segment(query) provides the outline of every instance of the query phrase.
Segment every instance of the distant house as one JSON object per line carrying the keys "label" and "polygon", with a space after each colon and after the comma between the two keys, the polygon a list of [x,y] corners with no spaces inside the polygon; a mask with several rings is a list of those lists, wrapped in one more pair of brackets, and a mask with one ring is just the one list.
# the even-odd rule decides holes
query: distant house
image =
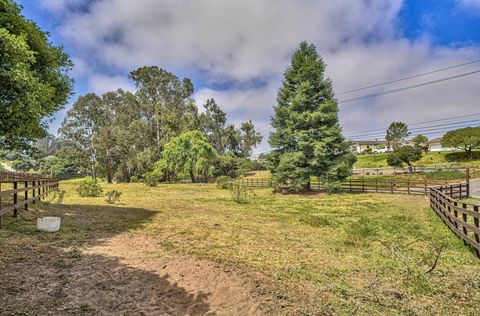
{"label": "distant house", "polygon": [[353,153],[360,154],[365,153],[370,147],[374,152],[381,153],[390,151],[388,144],[385,140],[379,140],[381,141],[375,140],[376,141],[368,140],[362,140],[358,141],[352,141],[352,144],[351,149]]}
{"label": "distant house", "polygon": [[455,150],[455,148],[445,148],[441,145],[442,137],[438,137],[440,138],[435,138],[429,141],[428,144],[429,150],[434,152],[438,151]]}

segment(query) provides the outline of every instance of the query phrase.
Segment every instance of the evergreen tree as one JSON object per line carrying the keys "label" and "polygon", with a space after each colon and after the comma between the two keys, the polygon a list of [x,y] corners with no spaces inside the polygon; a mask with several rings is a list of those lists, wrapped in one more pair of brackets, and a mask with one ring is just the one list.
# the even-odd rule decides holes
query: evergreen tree
{"label": "evergreen tree", "polygon": [[301,191],[309,189],[311,176],[317,176],[319,180],[330,183],[329,188],[350,176],[355,157],[350,151],[350,144],[344,140],[338,120],[338,106],[333,94],[331,80],[324,78],[325,64],[318,54],[314,45],[303,42],[292,57],[291,65],[285,70],[283,84],[278,93],[277,104],[274,108],[275,113],[272,119],[272,125],[276,130],[270,134],[269,142],[275,149],[269,156],[272,175],[272,183],[276,188],[287,186],[292,191]]}

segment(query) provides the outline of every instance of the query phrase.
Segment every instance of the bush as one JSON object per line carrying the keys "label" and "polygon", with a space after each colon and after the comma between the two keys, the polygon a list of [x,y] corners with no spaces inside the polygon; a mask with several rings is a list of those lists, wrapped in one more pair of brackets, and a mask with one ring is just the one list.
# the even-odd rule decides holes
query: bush
{"label": "bush", "polygon": [[230,187],[230,191],[233,202],[234,201],[238,203],[243,204],[248,203],[250,199],[253,195],[253,191],[249,188],[248,187],[237,184],[232,184]]}
{"label": "bush", "polygon": [[121,192],[116,190],[111,190],[113,191],[108,191],[104,194],[104,198],[107,203],[111,204],[115,204],[115,202],[117,202],[122,194]]}
{"label": "bush", "polygon": [[232,184],[231,178],[227,176],[221,176],[217,178],[216,183],[217,188],[224,189],[230,189],[230,188]]}
{"label": "bush", "polygon": [[324,188],[326,192],[331,193],[337,193],[341,192],[341,182],[339,181],[333,181],[329,182],[325,182],[324,184]]}
{"label": "bush", "polygon": [[130,182],[133,183],[139,182],[138,177],[136,176],[131,176],[130,178]]}
{"label": "bush", "polygon": [[159,181],[159,177],[154,173],[150,172],[148,172],[143,175],[143,183],[148,186],[151,187],[156,187]]}
{"label": "bush", "polygon": [[445,160],[449,162],[466,162],[472,160],[480,160],[480,151],[472,151],[471,153],[461,152],[453,152],[445,154]]}
{"label": "bush", "polygon": [[77,191],[81,197],[98,197],[102,195],[103,191],[101,187],[95,180],[91,179],[86,179],[82,181],[81,181],[77,189]]}

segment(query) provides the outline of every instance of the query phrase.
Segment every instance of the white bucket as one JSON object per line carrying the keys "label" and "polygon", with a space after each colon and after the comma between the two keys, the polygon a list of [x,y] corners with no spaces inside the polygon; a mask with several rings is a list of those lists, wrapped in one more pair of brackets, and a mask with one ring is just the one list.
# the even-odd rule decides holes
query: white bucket
{"label": "white bucket", "polygon": [[43,217],[41,218],[37,218],[37,230],[45,232],[55,232],[59,231],[60,227],[61,218],[59,217]]}

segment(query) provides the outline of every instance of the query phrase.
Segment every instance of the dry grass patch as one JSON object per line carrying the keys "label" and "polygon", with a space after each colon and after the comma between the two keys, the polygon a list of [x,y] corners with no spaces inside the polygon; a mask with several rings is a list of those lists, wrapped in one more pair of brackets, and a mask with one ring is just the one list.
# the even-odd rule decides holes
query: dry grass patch
{"label": "dry grass patch", "polygon": [[[216,189],[214,185],[172,184],[149,188],[140,183],[104,185],[105,190],[119,190],[124,194],[117,205],[109,205],[101,198],[80,198],[75,192],[75,183],[64,182],[61,186],[66,193],[62,198],[62,206],[47,206],[49,212],[58,212],[66,221],[59,240],[42,240],[37,242],[83,247],[92,235],[111,236],[127,232],[133,236],[142,236],[150,240],[156,240],[162,251],[173,256],[192,256],[234,267],[251,275],[260,274],[262,282],[258,290],[274,297],[270,303],[271,313],[336,314],[448,314],[459,312],[474,315],[480,301],[480,263],[471,250],[465,247],[446,227],[428,206],[428,199],[424,197],[380,194],[296,195],[273,195],[269,189],[258,189],[248,204],[238,204],[232,201],[228,191]],[[15,223],[11,222],[3,232],[3,249],[16,238],[20,238],[19,243],[28,242],[37,234],[31,231],[31,224],[23,222]],[[439,248],[442,252],[438,265],[432,272],[426,273],[432,266]],[[69,210],[83,210],[70,218]]]}

